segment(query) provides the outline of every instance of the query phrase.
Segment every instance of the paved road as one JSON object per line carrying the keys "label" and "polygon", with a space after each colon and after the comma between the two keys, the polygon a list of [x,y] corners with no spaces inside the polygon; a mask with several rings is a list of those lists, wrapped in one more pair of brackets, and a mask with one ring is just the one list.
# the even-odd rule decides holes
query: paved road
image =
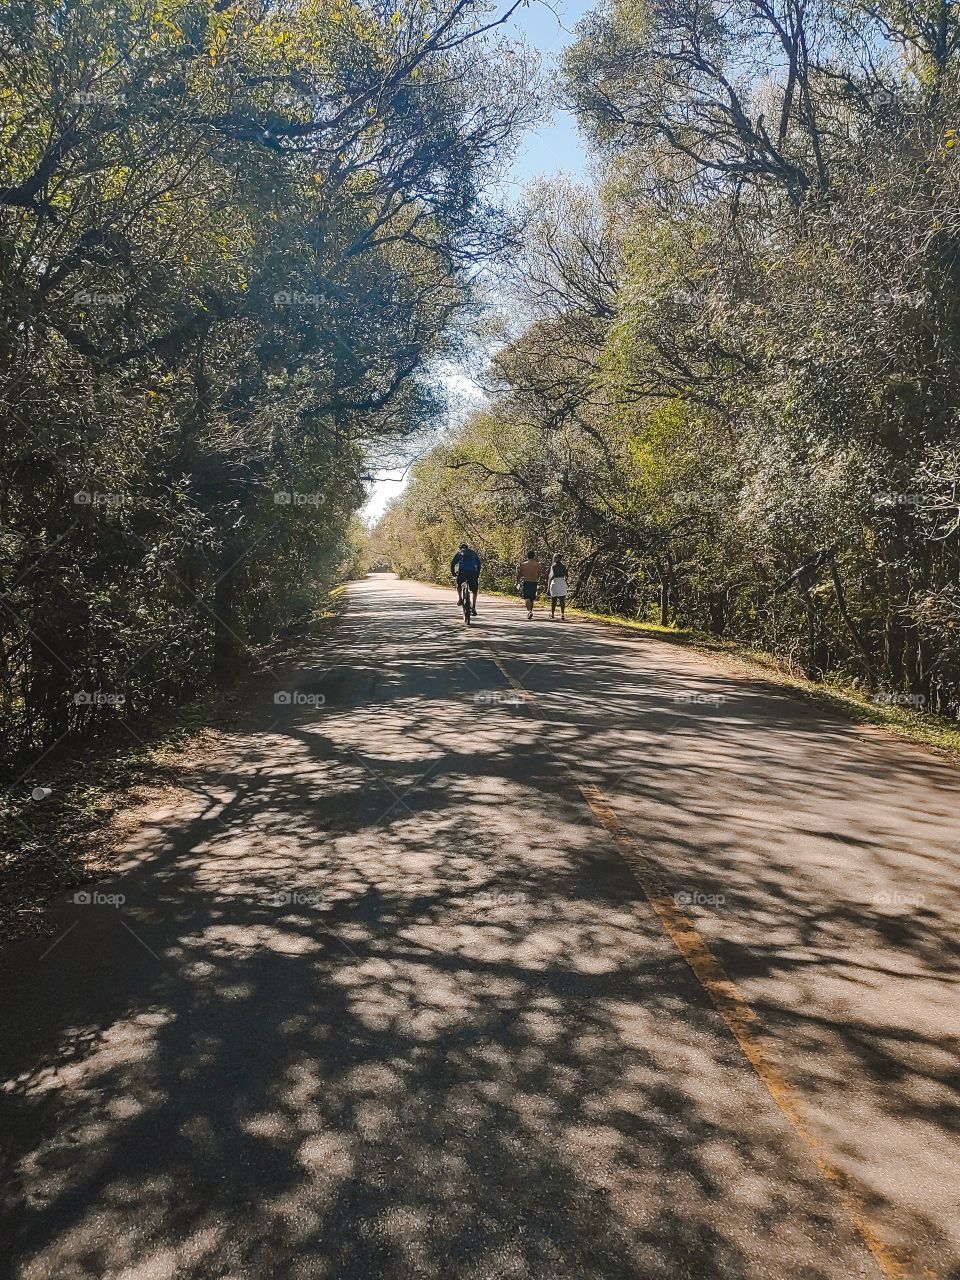
{"label": "paved road", "polygon": [[576,622],[525,621],[518,605],[485,602],[478,627],[464,628],[448,592],[378,577],[352,587],[344,627],[297,670],[289,706],[265,698],[259,732],[233,736],[131,835],[119,873],[97,887],[100,902],[58,904],[56,940],[28,940],[7,948],[0,998],[5,1275],[27,1280],[258,1277],[691,1280],[960,1276],[957,1056],[960,1005],[956,871],[960,834],[960,773],[934,758],[723,671],[700,655]]}

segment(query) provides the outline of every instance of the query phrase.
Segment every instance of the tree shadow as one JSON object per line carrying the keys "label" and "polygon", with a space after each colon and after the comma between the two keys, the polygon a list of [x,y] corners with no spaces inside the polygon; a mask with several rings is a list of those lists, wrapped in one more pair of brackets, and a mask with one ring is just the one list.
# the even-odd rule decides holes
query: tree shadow
{"label": "tree shadow", "polygon": [[[357,593],[357,622],[343,634],[344,665],[305,659],[299,689],[325,696],[322,706],[264,707],[262,732],[227,745],[222,763],[198,770],[130,844],[122,869],[97,890],[124,902],[61,903],[56,941],[29,939],[8,950],[0,1016],[10,1032],[0,1053],[6,1112],[4,1197],[11,1273],[26,1280],[44,1276],[535,1277],[868,1277],[877,1271],[842,1210],[649,910],[631,870],[596,829],[548,744],[583,771],[600,757],[609,783],[622,764],[631,781],[610,786],[617,806],[645,834],[640,805],[672,802],[696,807],[654,852],[667,876],[750,877],[755,866],[739,862],[741,828],[704,852],[689,829],[723,799],[648,747],[657,706],[635,707],[621,657],[583,637],[565,662],[563,718],[548,705],[546,730],[517,706],[475,698],[507,687],[478,638],[432,626],[420,603]],[[811,955],[796,954],[768,933],[766,952],[732,933],[722,957],[736,971],[748,955],[761,979],[802,981],[847,929],[875,925],[848,902],[831,922],[810,916],[806,873],[773,860],[741,915],[759,929],[770,898]],[[872,1060],[888,1087],[905,1045],[864,1018],[860,1030],[813,1002],[794,1011],[789,1035]],[[737,751],[719,717],[711,730],[696,722],[699,753]],[[910,1230],[942,1248],[940,1220],[910,1210]],[[931,1116],[906,1088],[887,1100],[913,1118]],[[641,739],[628,759],[616,738],[639,717]],[[516,639],[506,625],[494,641],[517,664]],[[805,734],[787,709],[771,732]],[[524,681],[552,693],[546,665]],[[763,1017],[786,1016],[779,1000],[767,999]],[[944,1069],[934,1066],[926,1079],[939,1089]],[[922,956],[922,937],[903,945]]]}

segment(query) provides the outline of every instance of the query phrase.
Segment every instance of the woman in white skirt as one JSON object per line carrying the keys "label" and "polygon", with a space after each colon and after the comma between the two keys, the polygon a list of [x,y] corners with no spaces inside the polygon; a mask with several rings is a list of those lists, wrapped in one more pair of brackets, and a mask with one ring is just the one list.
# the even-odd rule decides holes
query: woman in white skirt
{"label": "woman in white skirt", "polygon": [[553,558],[548,577],[548,595],[550,599],[550,617],[554,620],[557,604],[559,603],[561,621],[565,621],[565,600],[567,593],[567,569],[559,553]]}

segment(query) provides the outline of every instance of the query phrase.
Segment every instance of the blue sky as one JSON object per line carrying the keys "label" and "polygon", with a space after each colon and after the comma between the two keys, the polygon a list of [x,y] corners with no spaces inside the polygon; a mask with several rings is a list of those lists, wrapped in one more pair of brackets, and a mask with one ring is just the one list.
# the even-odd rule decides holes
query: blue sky
{"label": "blue sky", "polygon": [[[541,127],[526,133],[510,171],[510,182],[524,185],[537,176],[565,172],[577,177],[585,177],[587,160],[582,140],[577,131],[573,117],[568,112],[554,111]],[[518,34],[542,56],[545,72],[549,73],[556,69],[558,59],[564,47],[572,41],[575,25],[594,5],[583,0],[555,0],[550,6],[537,0],[519,9],[503,30]]]}
{"label": "blue sky", "polygon": [[[584,179],[587,173],[588,157],[572,116],[566,112],[554,109],[540,126],[525,132],[506,176],[508,202],[513,203],[518,199],[524,187],[536,178],[564,173],[576,179]],[[552,0],[549,7],[540,0],[532,1],[519,9],[501,30],[506,37],[519,36],[541,55],[545,75],[553,72],[564,47],[573,41],[576,22],[594,6],[594,0]],[[388,501],[399,493],[406,481],[406,474],[398,471],[385,474],[375,482],[362,515],[367,520],[376,519]],[[469,403],[473,389],[469,381],[454,371],[449,378],[451,392],[458,401]]]}

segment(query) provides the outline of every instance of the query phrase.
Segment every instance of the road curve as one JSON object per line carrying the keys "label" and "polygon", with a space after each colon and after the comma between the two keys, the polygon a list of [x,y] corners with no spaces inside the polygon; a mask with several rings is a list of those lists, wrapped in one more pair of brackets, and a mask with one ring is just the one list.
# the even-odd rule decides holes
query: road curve
{"label": "road curve", "polygon": [[13,943],[0,958],[0,1087],[4,1272],[20,1280],[261,1278],[529,1280],[836,1280],[960,1276],[957,1065],[960,1000],[956,869],[960,837],[960,773],[941,760],[729,672],[696,653],[579,622],[527,621],[518,603],[483,600],[476,627],[464,627],[451,592],[377,576],[351,587],[345,622],[264,700],[254,733],[223,734],[217,752],[133,830],[116,876],[54,907],[55,937]]}

